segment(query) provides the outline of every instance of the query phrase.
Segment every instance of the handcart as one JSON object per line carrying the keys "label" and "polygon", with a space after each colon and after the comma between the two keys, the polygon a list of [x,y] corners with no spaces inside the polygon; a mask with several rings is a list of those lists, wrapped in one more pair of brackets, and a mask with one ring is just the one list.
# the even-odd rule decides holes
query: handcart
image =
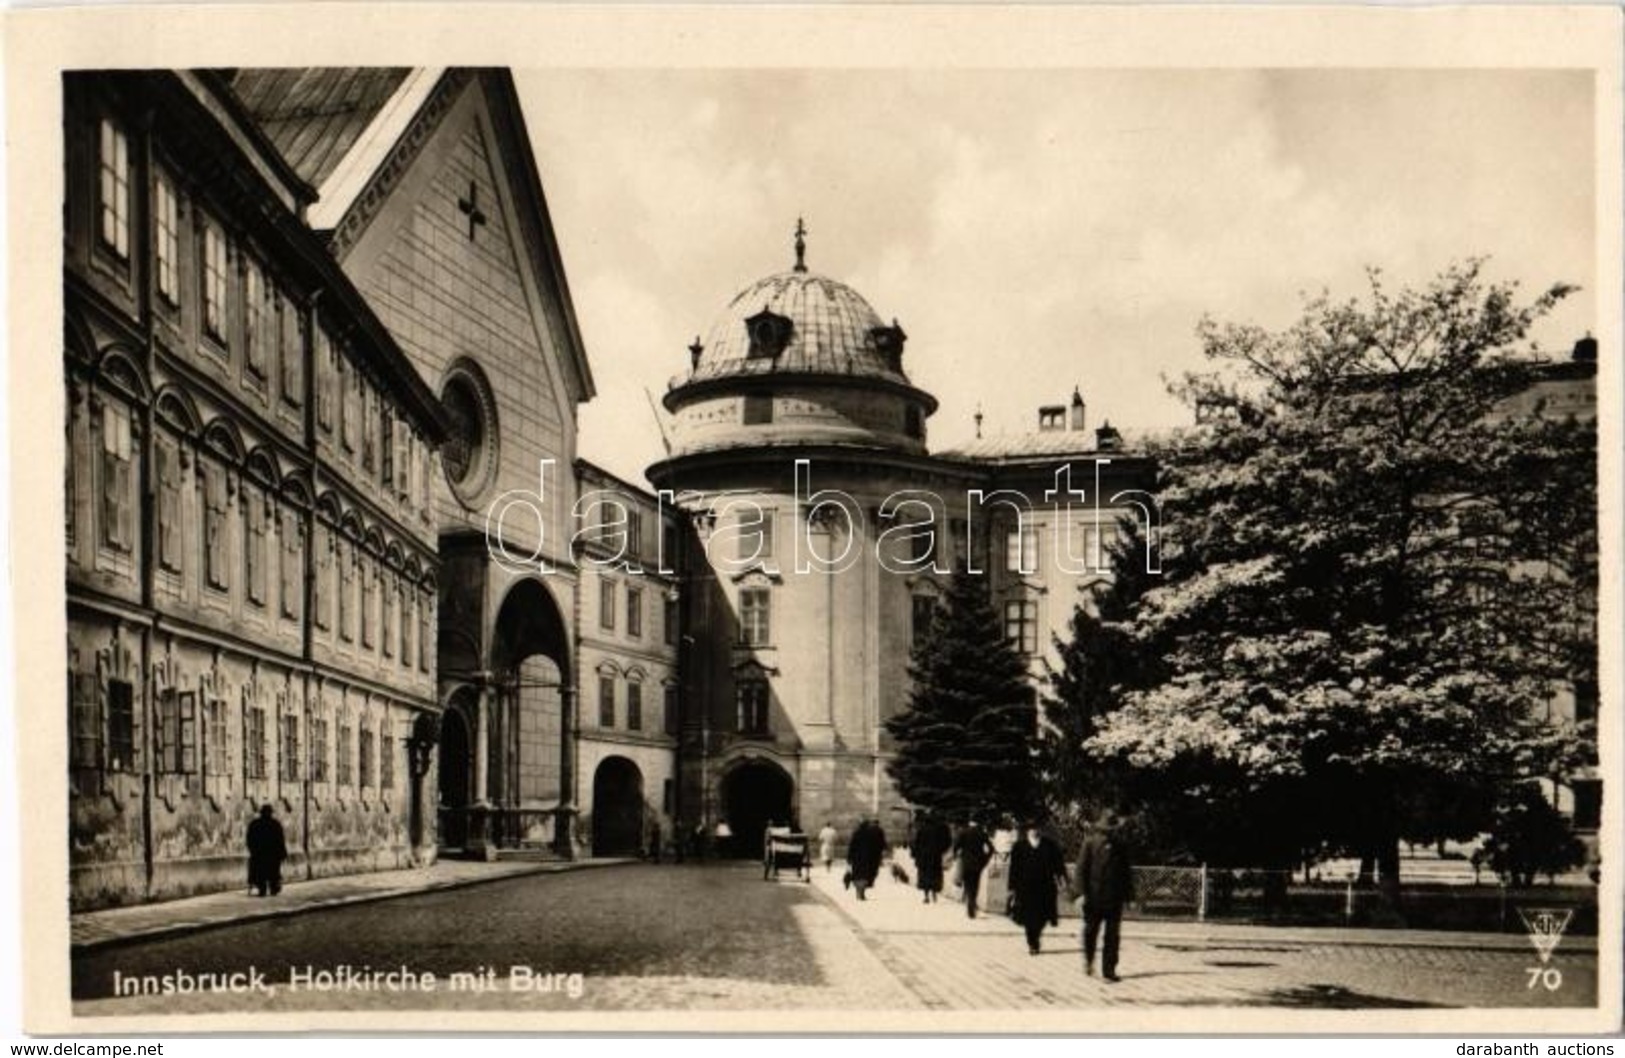
{"label": "handcart", "polygon": [[803,881],[811,883],[811,856],[810,839],[806,834],[793,832],[788,828],[771,827],[764,838],[764,880],[778,879],[781,870],[791,871]]}

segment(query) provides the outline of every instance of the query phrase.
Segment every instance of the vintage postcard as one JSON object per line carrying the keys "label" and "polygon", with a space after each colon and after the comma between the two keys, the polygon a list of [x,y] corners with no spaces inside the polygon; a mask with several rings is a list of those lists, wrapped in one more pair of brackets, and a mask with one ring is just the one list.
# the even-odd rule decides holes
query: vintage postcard
{"label": "vintage postcard", "polygon": [[13,11],[6,21],[14,579],[29,1031],[517,1030],[1600,1033],[1620,1028],[1621,12],[1605,8],[621,7],[351,4]]}

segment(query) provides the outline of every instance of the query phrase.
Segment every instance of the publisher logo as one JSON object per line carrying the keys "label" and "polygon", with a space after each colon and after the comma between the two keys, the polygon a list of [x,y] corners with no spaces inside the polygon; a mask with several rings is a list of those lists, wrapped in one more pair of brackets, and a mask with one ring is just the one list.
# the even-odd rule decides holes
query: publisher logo
{"label": "publisher logo", "polygon": [[1573,916],[1573,909],[1527,909],[1519,908],[1518,912],[1528,932],[1530,940],[1542,964],[1547,963],[1560,942]]}

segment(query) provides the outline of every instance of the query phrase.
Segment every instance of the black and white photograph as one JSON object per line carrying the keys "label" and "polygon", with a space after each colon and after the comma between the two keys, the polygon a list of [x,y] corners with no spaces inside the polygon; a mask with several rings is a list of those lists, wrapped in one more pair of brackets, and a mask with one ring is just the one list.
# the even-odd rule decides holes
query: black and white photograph
{"label": "black and white photograph", "polygon": [[193,15],[151,13],[151,38],[111,37],[141,12],[81,12],[57,28],[91,44],[24,65],[46,141],[10,200],[12,261],[40,294],[12,319],[13,587],[20,801],[31,1031],[370,1028],[1014,1032],[1483,1030],[1619,1031],[1620,76],[1617,9],[1290,12],[968,11],[543,12],[423,7],[411,14],[357,5],[322,42],[262,32],[295,12],[226,13],[213,40]]}

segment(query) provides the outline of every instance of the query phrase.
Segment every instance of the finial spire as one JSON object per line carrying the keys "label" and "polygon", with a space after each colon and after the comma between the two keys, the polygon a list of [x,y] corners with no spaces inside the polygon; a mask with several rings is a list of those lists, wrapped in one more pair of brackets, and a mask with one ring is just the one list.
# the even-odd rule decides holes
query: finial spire
{"label": "finial spire", "polygon": [[984,417],[980,403],[978,403],[974,416],[975,430],[977,440],[982,439],[982,426]]}
{"label": "finial spire", "polygon": [[805,236],[807,232],[802,218],[798,216],[794,245],[796,255],[795,272],[807,272],[804,258],[806,249]]}

